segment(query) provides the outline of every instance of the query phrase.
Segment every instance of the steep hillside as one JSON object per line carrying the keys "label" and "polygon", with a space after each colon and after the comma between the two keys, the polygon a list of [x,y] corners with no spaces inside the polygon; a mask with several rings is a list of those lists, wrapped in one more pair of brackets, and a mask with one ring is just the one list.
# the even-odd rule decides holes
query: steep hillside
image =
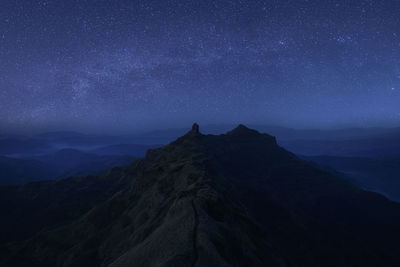
{"label": "steep hillside", "polygon": [[377,194],[364,191],[301,160],[291,153],[278,146],[274,137],[251,130],[241,125],[224,135],[201,135],[196,123],[190,132],[165,147],[148,151],[146,157],[127,167],[124,172],[129,182],[123,189],[95,207],[75,221],[49,231],[43,231],[28,241],[9,245],[1,250],[0,263],[4,266],[400,266],[399,238],[400,206]]}
{"label": "steep hillside", "polygon": [[0,245],[10,242],[20,241],[31,237],[37,233],[46,229],[56,228],[55,227],[72,221],[87,212],[96,205],[108,199],[114,194],[127,186],[130,174],[126,168],[114,168],[100,175],[75,178],[71,178],[54,181],[48,181],[34,182],[16,186],[6,186],[0,187],[0,212],[1,216],[0,225]]}
{"label": "steep hillside", "polygon": [[380,193],[395,201],[400,202],[400,157],[374,158],[352,157],[317,156],[313,157],[301,157],[307,160],[314,162],[326,168],[327,167],[346,174],[347,178],[362,188]]}
{"label": "steep hillside", "polygon": [[75,149],[63,149],[54,153],[50,153],[42,155],[26,157],[27,158],[15,158],[0,156],[0,186],[5,185],[16,185],[35,181],[64,178],[72,176],[83,176],[91,174],[97,174],[105,171],[113,167],[122,166],[131,162],[137,157],[130,155],[99,155],[90,153],[86,153]]}
{"label": "steep hillside", "polygon": [[51,171],[47,171],[50,167],[43,162],[33,159],[23,159],[0,156],[0,186],[4,185],[19,184],[32,181],[43,179],[49,179],[51,176]]}

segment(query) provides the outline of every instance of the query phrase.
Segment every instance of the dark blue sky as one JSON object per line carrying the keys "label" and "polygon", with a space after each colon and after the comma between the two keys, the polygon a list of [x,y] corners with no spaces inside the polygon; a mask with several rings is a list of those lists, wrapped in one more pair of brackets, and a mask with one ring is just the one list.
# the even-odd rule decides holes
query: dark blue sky
{"label": "dark blue sky", "polygon": [[167,1],[141,1],[57,0],[49,1],[23,0],[15,1],[7,0],[0,3],[0,131],[34,131],[63,130],[121,132],[170,127],[179,127],[197,121],[201,123],[253,123],[316,128],[358,126],[399,126],[400,120],[400,1],[314,1],[310,0],[240,1]]}

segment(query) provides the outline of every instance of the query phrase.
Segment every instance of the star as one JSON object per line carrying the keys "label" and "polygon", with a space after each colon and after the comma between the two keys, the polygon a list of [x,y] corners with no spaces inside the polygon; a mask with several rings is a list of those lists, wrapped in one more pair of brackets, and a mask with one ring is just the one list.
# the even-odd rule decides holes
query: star
{"label": "star", "polygon": [[121,125],[145,124],[150,128],[169,121],[182,126],[193,117],[203,124],[236,122],[241,119],[263,124],[285,124],[289,127],[336,127],[340,125],[365,125],[370,118],[371,125],[378,121],[394,123],[391,118],[400,111],[397,81],[400,77],[398,65],[399,52],[397,10],[396,1],[367,1],[355,0],[346,6],[339,1],[303,1],[301,8],[284,1],[188,1],[178,4],[174,1],[104,1],[21,0],[16,2],[10,1],[0,10],[4,15],[0,21],[0,129],[7,129],[10,122],[31,126],[40,123],[51,129],[54,121],[89,131],[94,119],[105,131],[110,129],[109,121],[119,121]]}

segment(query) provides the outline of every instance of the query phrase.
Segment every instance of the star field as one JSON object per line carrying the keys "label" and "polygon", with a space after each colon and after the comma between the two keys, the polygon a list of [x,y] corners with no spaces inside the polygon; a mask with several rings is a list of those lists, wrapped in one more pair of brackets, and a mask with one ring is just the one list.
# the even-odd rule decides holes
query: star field
{"label": "star field", "polygon": [[24,0],[2,2],[0,10],[0,131],[34,131],[71,129],[81,131],[129,132],[134,130],[184,126],[194,121],[202,123],[256,123],[315,128],[355,126],[397,126],[400,121],[400,4],[396,1],[291,1],[287,0],[263,1],[98,1],[91,0],[51,1]]}

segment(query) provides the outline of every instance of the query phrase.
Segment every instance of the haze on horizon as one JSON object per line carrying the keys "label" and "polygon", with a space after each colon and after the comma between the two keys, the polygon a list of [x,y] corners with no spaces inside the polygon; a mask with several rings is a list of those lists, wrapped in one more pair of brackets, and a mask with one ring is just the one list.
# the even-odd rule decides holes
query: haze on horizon
{"label": "haze on horizon", "polygon": [[252,124],[275,125],[298,128],[393,127],[400,125],[400,2],[363,0],[309,1],[274,0],[270,1],[130,1],[126,0],[102,1],[23,0],[2,2],[0,10],[0,132],[37,132],[67,130],[83,132],[108,132],[117,133],[158,129],[189,127],[195,120],[201,124]]}

